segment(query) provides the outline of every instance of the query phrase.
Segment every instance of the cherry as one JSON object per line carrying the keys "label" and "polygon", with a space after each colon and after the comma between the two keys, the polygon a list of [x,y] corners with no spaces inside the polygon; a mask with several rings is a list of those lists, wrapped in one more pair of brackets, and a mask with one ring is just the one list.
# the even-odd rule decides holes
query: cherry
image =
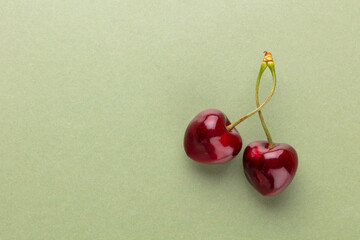
{"label": "cherry", "polygon": [[[297,169],[298,161],[297,154],[294,148],[287,144],[282,143],[282,144],[273,143],[270,133],[265,123],[261,110],[258,111],[259,117],[267,137],[268,141],[256,141],[249,144],[244,151],[243,162],[244,172],[248,180],[257,191],[266,196],[270,196],[275,195],[281,192],[289,185],[293,178]],[[259,106],[259,88],[261,76],[268,66],[273,76],[273,82],[276,82],[276,77],[273,59],[270,52],[265,52],[265,56],[258,76],[256,87],[256,105]]]}
{"label": "cherry", "polygon": [[199,162],[211,164],[227,162],[232,159],[240,152],[242,145],[242,140],[238,132],[235,128],[229,131],[226,127],[230,122],[224,113],[215,109],[209,109],[201,112],[193,118],[186,130],[184,140],[184,146],[186,154],[192,159]]}
{"label": "cherry", "polygon": [[290,183],[294,177],[297,168],[298,162],[297,154],[294,148],[287,144],[280,144],[274,143],[274,148],[269,148],[269,143],[266,141],[256,141],[249,144],[244,151],[243,162],[244,171],[247,179],[257,191],[266,196],[270,196],[275,195],[283,191]]}

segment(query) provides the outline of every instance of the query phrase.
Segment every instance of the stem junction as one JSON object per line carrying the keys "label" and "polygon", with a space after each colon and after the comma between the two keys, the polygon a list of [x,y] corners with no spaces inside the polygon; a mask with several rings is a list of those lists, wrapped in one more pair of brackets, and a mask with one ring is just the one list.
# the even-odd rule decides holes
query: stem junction
{"label": "stem junction", "polygon": [[[257,108],[226,127],[228,131],[230,131],[240,123],[254,114],[258,112],[261,121],[265,132],[269,142],[269,148],[273,148],[273,143],[269,132],[267,128],[262,115],[261,110],[270,100],[275,90],[276,84],[276,77],[275,73],[274,64],[271,53],[267,51],[264,51],[265,55],[262,63],[261,64],[258,76],[256,87],[256,98]],[[260,80],[264,71],[265,71],[268,66],[273,76],[273,83],[272,88],[269,95],[265,101],[260,105],[259,104],[258,89],[259,91]]]}

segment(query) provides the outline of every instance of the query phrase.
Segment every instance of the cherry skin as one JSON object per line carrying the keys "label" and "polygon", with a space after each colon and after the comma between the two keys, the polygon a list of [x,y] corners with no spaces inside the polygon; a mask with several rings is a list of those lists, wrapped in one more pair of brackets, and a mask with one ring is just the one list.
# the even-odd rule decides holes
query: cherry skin
{"label": "cherry skin", "polygon": [[267,141],[256,141],[251,143],[245,148],[243,158],[243,166],[246,177],[255,189],[263,195],[268,196],[276,195],[284,190],[290,183],[294,177],[296,170],[297,170],[298,160],[297,154],[294,148],[287,144],[280,144],[274,143],[274,148],[270,149],[268,147],[269,145]]}
{"label": "cherry skin", "polygon": [[242,140],[238,132],[235,128],[229,131],[227,130],[226,126],[231,124],[225,114],[216,109],[208,109],[201,112],[192,119],[186,130],[184,138],[184,148],[187,155],[195,161],[208,164],[212,164],[223,163],[231,160],[240,152],[242,145]]}

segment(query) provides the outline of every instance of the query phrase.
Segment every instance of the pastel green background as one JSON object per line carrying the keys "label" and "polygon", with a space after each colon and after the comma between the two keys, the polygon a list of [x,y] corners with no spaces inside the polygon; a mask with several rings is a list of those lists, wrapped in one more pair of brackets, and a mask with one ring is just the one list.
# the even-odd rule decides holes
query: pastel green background
{"label": "pastel green background", "polygon": [[[0,239],[277,239],[360,239],[360,134],[359,119],[360,63],[359,59],[360,19],[360,4],[358,0],[216,1],[157,1],[105,1],[44,0],[20,1],[0,0],[0,19]],[[233,121],[255,108],[254,88],[264,49],[273,53],[278,76],[278,84],[273,98],[263,112],[275,141],[291,144],[299,154],[299,167],[295,179],[286,191],[276,197],[262,197],[247,182],[242,171],[241,154],[228,164],[211,166],[195,163],[186,156],[183,149],[183,135],[188,122],[199,112],[208,108],[219,108]],[[256,115],[237,127],[246,145],[255,140],[266,139]],[[261,96],[263,100],[271,87],[271,76],[267,70],[261,86]]]}

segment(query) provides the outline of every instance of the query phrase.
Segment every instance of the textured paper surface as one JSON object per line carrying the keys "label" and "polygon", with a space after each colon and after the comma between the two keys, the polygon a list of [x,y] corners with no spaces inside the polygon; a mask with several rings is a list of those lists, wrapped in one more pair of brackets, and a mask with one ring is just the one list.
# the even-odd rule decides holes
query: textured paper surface
{"label": "textured paper surface", "polygon": [[[2,1],[0,11],[0,98],[1,114],[0,157],[0,239],[301,239],[360,239],[360,182],[359,71],[360,8],[359,1],[212,1],[35,1]],[[264,49],[273,52],[278,78],[277,91],[263,112],[274,141],[290,143],[299,153],[299,167],[295,179],[286,191],[275,197],[262,197],[248,184],[242,172],[241,154],[226,165],[206,166],[193,162],[186,157],[182,145],[184,131],[189,121],[199,112],[207,108],[219,108],[233,121],[255,108],[254,88]],[[251,141],[265,139],[258,117],[254,116],[237,127],[246,145]],[[265,98],[271,86],[271,77],[267,70],[261,86],[261,98]]]}

